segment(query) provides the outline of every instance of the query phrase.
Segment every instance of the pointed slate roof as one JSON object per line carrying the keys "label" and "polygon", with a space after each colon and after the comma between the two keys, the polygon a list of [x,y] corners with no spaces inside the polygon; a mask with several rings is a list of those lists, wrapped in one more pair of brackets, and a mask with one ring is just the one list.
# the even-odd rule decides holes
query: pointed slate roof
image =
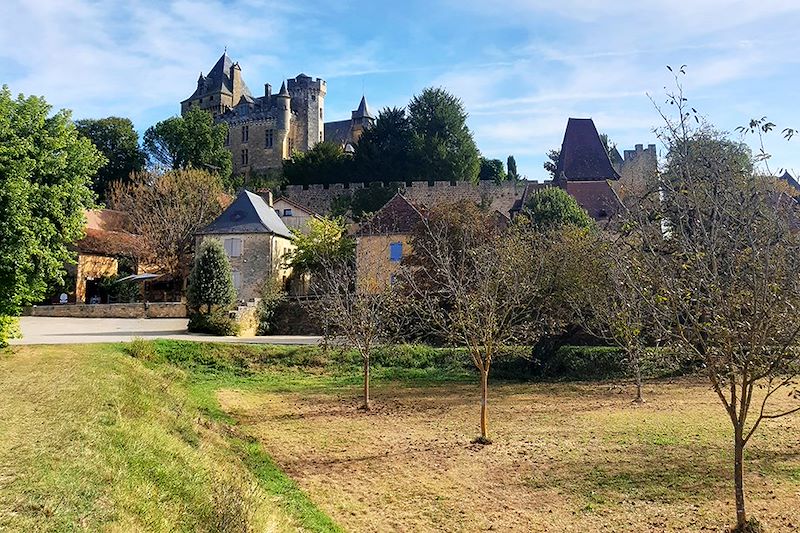
{"label": "pointed slate roof", "polygon": [[286,87],[286,82],[284,81],[281,86],[278,96],[290,97],[290,95]]}
{"label": "pointed slate roof", "polygon": [[270,233],[288,238],[293,238],[291,233],[273,209],[269,207],[262,197],[247,190],[243,189],[231,205],[218,217],[210,224],[198,232],[198,234],[223,234],[246,233]]}
{"label": "pointed slate roof", "polygon": [[358,109],[352,112],[352,119],[368,118],[373,119],[375,118],[371,113],[365,98],[363,94],[359,104]]}
{"label": "pointed slate roof", "polygon": [[784,171],[784,173],[777,178],[787,183],[791,187],[797,191],[800,191],[800,185],[797,181],[788,171]]}
{"label": "pointed slate roof", "polygon": [[592,119],[569,118],[563,141],[557,166],[557,180],[563,176],[568,181],[576,181],[617,180],[621,177],[613,167]]}
{"label": "pointed slate roof", "polygon": [[[233,90],[233,83],[230,77],[231,66],[235,65],[225,51],[205,77],[205,91],[198,87],[189,99],[211,92],[221,91],[230,94]],[[242,95],[252,96],[244,81],[242,79]]]}

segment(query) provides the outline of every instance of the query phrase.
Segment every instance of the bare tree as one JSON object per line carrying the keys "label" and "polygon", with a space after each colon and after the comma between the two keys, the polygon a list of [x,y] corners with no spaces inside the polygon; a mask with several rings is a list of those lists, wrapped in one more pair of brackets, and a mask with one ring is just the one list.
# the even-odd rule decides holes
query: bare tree
{"label": "bare tree", "polygon": [[312,294],[315,298],[309,306],[310,313],[322,326],[327,342],[351,347],[357,351],[361,357],[363,366],[363,410],[371,410],[370,390],[370,363],[372,352],[376,346],[385,341],[392,329],[396,299],[391,285],[379,287],[356,287],[354,262],[351,258],[329,255],[318,257],[320,267],[314,274],[311,282]]}
{"label": "bare tree", "polygon": [[797,379],[800,363],[797,313],[800,306],[800,242],[797,230],[797,203],[775,189],[774,178],[753,172],[752,162],[728,140],[705,127],[691,128],[696,114],[687,104],[678,82],[678,91],[667,99],[677,111],[677,120],[666,117],[662,137],[669,150],[667,165],[660,178],[661,200],[658,210],[639,217],[639,231],[646,245],[645,266],[659,278],[664,312],[656,315],[657,322],[677,347],[701,361],[713,389],[729,417],[733,429],[734,473],[737,531],[749,531],[758,527],[746,517],[743,451],[762,423],[800,411],[800,407],[777,407],[771,402],[781,393],[800,401]]}
{"label": "bare tree", "polygon": [[160,174],[144,172],[132,175],[130,181],[113,183],[109,190],[109,205],[114,209],[129,213],[134,232],[142,236],[143,245],[140,251],[140,259],[159,268],[177,278],[183,278],[188,274],[195,242],[195,233],[221,213],[224,193],[218,176],[201,170],[188,169],[170,171]]}
{"label": "bare tree", "polygon": [[643,403],[642,384],[642,364],[649,355],[647,349],[658,341],[653,321],[654,308],[657,304],[655,281],[649,276],[636,247],[625,241],[622,234],[613,236],[599,233],[587,234],[573,234],[570,257],[575,270],[576,283],[581,289],[566,293],[568,304],[576,321],[587,333],[612,344],[622,351],[625,363],[634,380],[636,391],[635,403]]}
{"label": "bare tree", "polygon": [[474,205],[465,202],[432,210],[420,226],[411,242],[413,252],[399,276],[411,311],[418,316],[426,328],[434,330],[452,343],[466,348],[480,374],[480,436],[475,442],[490,444],[488,428],[488,404],[489,376],[492,363],[503,347],[537,340],[542,334],[552,328],[551,295],[557,273],[553,270],[541,235],[519,228],[506,231],[496,226],[494,217],[484,214]]}

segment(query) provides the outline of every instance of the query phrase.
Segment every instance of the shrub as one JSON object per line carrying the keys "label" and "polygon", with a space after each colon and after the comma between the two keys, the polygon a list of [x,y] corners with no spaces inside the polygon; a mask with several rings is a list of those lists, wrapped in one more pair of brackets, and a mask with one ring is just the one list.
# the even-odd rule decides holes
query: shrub
{"label": "shrub", "polygon": [[257,335],[265,335],[271,333],[274,329],[275,325],[274,321],[275,313],[281,303],[286,300],[286,296],[281,287],[276,275],[271,275],[265,282],[261,292],[261,299],[258,304],[257,315],[258,322],[257,331]]}
{"label": "shrub", "polygon": [[230,318],[227,312],[222,310],[214,310],[210,314],[200,313],[192,313],[189,318],[188,327],[188,331],[198,333],[206,333],[221,336],[236,336],[239,332],[239,325],[234,319]]}
{"label": "shrub", "polygon": [[137,359],[148,361],[153,361],[156,357],[156,350],[152,341],[148,341],[139,337],[135,337],[125,346],[125,351],[131,356]]}
{"label": "shrub", "polygon": [[196,311],[205,307],[206,314],[210,314],[216,308],[228,309],[234,302],[237,294],[233,285],[231,268],[223,247],[219,240],[211,238],[203,241],[198,249],[192,269],[188,279],[188,289],[187,296],[189,307]]}
{"label": "shrub", "polygon": [[8,346],[8,340],[21,337],[21,331],[19,328],[19,320],[17,316],[0,315],[0,348]]}
{"label": "shrub", "polygon": [[212,507],[209,527],[210,531],[222,533],[248,533],[256,531],[256,515],[259,505],[259,491],[257,485],[247,477],[240,474],[225,471],[217,475],[212,486]]}

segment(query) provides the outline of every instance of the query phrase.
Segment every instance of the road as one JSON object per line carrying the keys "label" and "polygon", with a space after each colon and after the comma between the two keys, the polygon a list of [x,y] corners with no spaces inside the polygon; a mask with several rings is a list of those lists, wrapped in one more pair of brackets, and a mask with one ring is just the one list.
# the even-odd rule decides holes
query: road
{"label": "road", "polygon": [[297,345],[316,344],[320,342],[321,337],[313,336],[220,337],[208,335],[190,333],[186,330],[188,319],[182,319],[71,318],[52,317],[21,317],[20,322],[23,338],[10,340],[11,345],[40,344],[74,344],[120,342],[126,342],[135,337],[147,339],[172,339],[207,342],[242,343]]}

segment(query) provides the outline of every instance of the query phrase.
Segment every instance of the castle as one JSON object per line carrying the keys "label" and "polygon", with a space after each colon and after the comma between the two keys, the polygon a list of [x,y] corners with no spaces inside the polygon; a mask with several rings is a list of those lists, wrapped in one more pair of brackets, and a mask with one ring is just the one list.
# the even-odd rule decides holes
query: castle
{"label": "castle", "polygon": [[365,129],[371,127],[375,120],[363,95],[357,109],[352,111],[350,120],[324,123],[324,101],[327,91],[327,83],[319,78],[314,79],[302,73],[282,83],[278,94],[273,94],[270,83],[264,83],[264,95],[253,96],[242,77],[241,67],[224,52],[206,76],[200,74],[195,92],[181,103],[181,113],[185,114],[190,108],[197,107],[209,111],[215,119],[228,125],[227,147],[232,153],[233,173],[246,175],[280,168],[284,159],[289,158],[294,151],[307,151],[323,140],[335,142],[347,151],[351,151]]}

